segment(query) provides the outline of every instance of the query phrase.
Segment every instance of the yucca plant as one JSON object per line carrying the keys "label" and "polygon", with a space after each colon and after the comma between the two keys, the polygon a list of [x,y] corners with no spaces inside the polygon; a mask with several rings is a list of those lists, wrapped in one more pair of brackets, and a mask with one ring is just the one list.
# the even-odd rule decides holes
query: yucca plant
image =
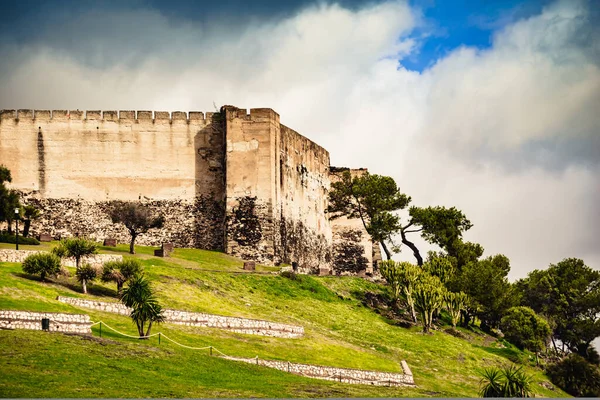
{"label": "yucca plant", "polygon": [[442,306],[443,302],[444,289],[438,277],[435,277],[425,273],[419,280],[414,291],[414,296],[415,304],[421,315],[424,333],[428,333],[430,330],[432,325],[434,313]]}
{"label": "yucca plant", "polygon": [[71,257],[75,259],[76,265],[76,269],[79,269],[82,258],[97,253],[97,244],[84,238],[67,238],[61,240],[58,246],[52,249],[52,252],[61,258],[66,257]]}
{"label": "yucca plant", "polygon": [[97,275],[97,269],[86,263],[76,270],[76,277],[78,281],[82,284],[82,289],[84,294],[87,294],[87,283],[91,282],[96,279]]}
{"label": "yucca plant", "polygon": [[467,304],[468,298],[466,294],[462,292],[458,293],[450,292],[446,292],[444,295],[444,305],[451,318],[452,326],[455,329],[460,317],[461,310],[465,310]]}
{"label": "yucca plant", "polygon": [[22,266],[23,271],[29,274],[40,274],[42,282],[48,276],[56,276],[61,270],[60,258],[53,254],[49,253],[35,253],[30,255],[23,261]]}
{"label": "yucca plant", "polygon": [[396,262],[392,260],[382,261],[380,265],[380,271],[382,275],[390,285],[392,292],[393,301],[397,302],[402,295],[405,299],[410,311],[413,322],[417,322],[414,299],[413,294],[415,286],[423,272],[419,267],[408,262]]}
{"label": "yucca plant", "polygon": [[[141,274],[132,278],[129,282],[126,288],[122,290],[121,300],[124,305],[132,309],[130,316],[137,327],[140,339],[146,339],[150,334],[153,323],[159,323],[164,321],[163,311],[154,294],[148,280]],[[146,323],[148,323],[146,332],[144,332]]]}
{"label": "yucca plant", "polygon": [[531,386],[532,378],[524,373],[521,367],[516,367],[514,364],[500,369],[494,367],[484,370],[482,374],[480,395],[483,397],[515,397],[526,398],[534,396]]}

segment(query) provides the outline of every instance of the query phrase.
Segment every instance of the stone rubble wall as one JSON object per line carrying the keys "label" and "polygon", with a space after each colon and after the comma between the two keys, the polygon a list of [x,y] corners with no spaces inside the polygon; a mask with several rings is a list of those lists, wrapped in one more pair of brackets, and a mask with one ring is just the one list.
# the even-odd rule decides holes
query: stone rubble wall
{"label": "stone rubble wall", "polygon": [[[164,309],[165,322],[176,324],[189,326],[208,327],[228,330],[233,332],[285,338],[297,338],[304,336],[304,328],[300,326],[295,326],[267,321],[234,317],[229,317],[203,313],[190,312],[168,309]],[[58,296],[58,301],[76,306],[94,309],[96,310],[124,315],[129,315],[131,310],[120,303],[103,302]]]}
{"label": "stone rubble wall", "polygon": [[[46,251],[26,250],[16,250],[0,249],[0,262],[8,262],[21,263],[30,255],[40,253],[47,253]],[[108,261],[122,261],[123,257],[120,255],[97,254],[82,258],[82,263],[88,263],[95,267],[101,266]],[[74,258],[65,258],[60,261],[63,266],[74,267],[76,266]]]}
{"label": "stone rubble wall", "polygon": [[91,334],[91,322],[88,315],[59,313],[47,313],[20,311],[0,310],[0,329],[19,329],[42,330],[42,318],[46,318],[50,319],[49,330],[53,332],[63,332],[85,334]]}
{"label": "stone rubble wall", "polygon": [[352,384],[363,384],[379,386],[414,386],[414,381],[412,373],[404,359],[401,364],[404,373],[395,373],[353,369],[340,368],[305,364],[294,363],[283,361],[264,360],[257,358],[240,358],[227,356],[226,359],[264,366],[302,376],[333,381]]}

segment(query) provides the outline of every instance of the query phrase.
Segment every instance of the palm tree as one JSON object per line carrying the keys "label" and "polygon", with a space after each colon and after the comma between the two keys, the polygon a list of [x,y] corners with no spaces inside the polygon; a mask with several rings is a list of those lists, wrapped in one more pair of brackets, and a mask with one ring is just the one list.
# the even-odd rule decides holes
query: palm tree
{"label": "palm tree", "polygon": [[97,253],[97,245],[92,241],[82,238],[68,238],[66,239],[62,239],[59,245],[51,250],[52,252],[61,258],[66,257],[71,257],[75,259],[76,265],[76,273],[83,287],[83,293],[87,293],[86,283],[93,274],[94,279],[96,277],[87,267],[85,271],[80,271],[80,267],[82,258]]}
{"label": "palm tree", "polygon": [[117,292],[120,296],[124,283],[125,283],[142,272],[142,264],[136,259],[125,259],[121,261],[112,261],[106,262],[103,266],[103,270],[101,278],[103,282],[115,282],[117,285]]}
{"label": "palm tree", "polygon": [[[150,335],[151,327],[154,322],[159,323],[164,321],[163,311],[154,294],[148,280],[142,275],[137,275],[129,281],[128,286],[122,290],[121,300],[124,305],[132,309],[131,318],[136,325],[141,339],[146,339]],[[145,323],[149,323],[146,332],[144,333]]]}

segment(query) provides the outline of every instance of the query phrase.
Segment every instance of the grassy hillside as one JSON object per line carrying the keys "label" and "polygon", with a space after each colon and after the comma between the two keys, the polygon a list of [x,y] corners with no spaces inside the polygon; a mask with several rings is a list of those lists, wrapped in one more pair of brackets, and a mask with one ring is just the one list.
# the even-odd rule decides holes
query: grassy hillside
{"label": "grassy hillside", "polygon": [[[325,397],[476,396],[479,388],[479,371],[485,367],[520,360],[534,377],[534,392],[543,397],[566,397],[560,390],[550,391],[539,384],[548,380],[534,365],[531,357],[484,334],[463,330],[464,339],[454,337],[441,329],[430,335],[423,335],[418,327],[403,328],[362,304],[367,293],[381,294],[384,287],[359,278],[302,276],[295,280],[277,275],[278,268],[259,266],[256,273],[243,272],[241,261],[220,253],[199,250],[177,249],[171,258],[152,257],[152,248],[139,247],[137,257],[142,261],[163,305],[170,308],[263,319],[305,326],[306,336],[300,339],[281,339],[233,333],[216,329],[187,327],[165,324],[153,328],[153,333],[160,331],[186,345],[198,347],[211,345],[232,356],[254,357],[342,367],[401,372],[399,361],[405,359],[411,368],[418,388],[393,388],[343,384],[300,377],[274,370],[210,357],[207,352],[185,349],[155,338],[145,341],[120,337],[104,328],[101,339],[96,325],[93,338],[29,331],[0,331],[0,396],[5,397]],[[20,264],[0,262],[0,309],[73,312],[89,314],[93,321],[102,321],[121,331],[134,335],[136,331],[129,318],[61,304],[55,300],[58,295],[85,297],[107,301],[116,299],[116,285],[97,282],[89,286],[89,295],[83,295],[74,279],[61,278],[45,284],[21,272]],[[103,252],[127,255],[127,245],[114,248],[101,248]],[[41,246],[21,247],[37,249]]]}

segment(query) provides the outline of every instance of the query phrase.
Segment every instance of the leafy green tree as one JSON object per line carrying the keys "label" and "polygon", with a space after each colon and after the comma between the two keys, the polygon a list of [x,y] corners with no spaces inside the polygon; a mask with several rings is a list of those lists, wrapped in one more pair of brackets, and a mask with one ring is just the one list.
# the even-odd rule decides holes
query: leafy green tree
{"label": "leafy green tree", "polygon": [[130,245],[130,254],[135,254],[135,240],[139,235],[147,232],[151,229],[160,228],[164,226],[164,217],[160,216],[153,216],[150,208],[137,202],[132,202],[114,201],[109,204],[109,215],[113,223],[122,223],[128,230],[131,236]]}
{"label": "leafy green tree", "polygon": [[4,166],[0,164],[0,222],[7,222],[8,233],[12,235],[12,223],[15,218],[15,214],[14,210],[21,207],[18,194],[15,190],[8,189],[5,184],[12,182],[12,177],[10,171]]}
{"label": "leafy green tree", "polygon": [[453,328],[455,328],[459,320],[462,311],[466,310],[468,299],[467,295],[463,292],[457,293],[447,291],[444,295],[444,305],[450,316]]}
{"label": "leafy green tree", "polygon": [[413,322],[417,322],[417,318],[415,310],[415,305],[413,296],[414,288],[423,272],[420,268],[408,262],[396,262],[392,260],[387,260],[380,263],[380,272],[381,274],[391,287],[393,300],[396,303],[402,295],[406,301],[406,303],[409,308]]}
{"label": "leafy green tree", "polygon": [[[150,334],[153,323],[159,323],[164,321],[163,311],[153,292],[149,281],[141,274],[134,277],[128,282],[128,286],[122,290],[121,300],[124,305],[132,309],[131,318],[137,327],[140,339],[146,339]],[[148,325],[146,332],[145,330],[146,322]]]}
{"label": "leafy green tree", "polygon": [[28,237],[31,224],[32,221],[40,218],[41,214],[40,211],[33,206],[31,205],[27,205],[23,207],[24,212],[23,221],[24,219],[23,235],[24,237]]}
{"label": "leafy green tree", "polygon": [[394,212],[405,208],[411,199],[400,191],[393,178],[374,174],[365,173],[359,176],[352,177],[350,171],[344,171],[339,181],[332,183],[329,195],[330,202],[328,210],[333,218],[344,216],[351,218],[360,218],[366,230],[375,242],[380,243],[388,259],[391,259],[392,253],[386,242],[394,246],[392,236],[397,233],[400,228],[399,218]]}
{"label": "leafy green tree", "polygon": [[102,282],[115,282],[117,285],[117,292],[120,296],[124,283],[125,283],[142,272],[143,268],[139,260],[130,258],[119,261],[112,261],[106,262],[103,266],[103,270],[101,278]]}
{"label": "leafy green tree", "polygon": [[514,291],[508,281],[507,276],[510,269],[509,259],[501,254],[481,260],[472,261],[465,265],[460,272],[453,277],[447,286],[454,292],[463,292],[467,294],[470,300],[466,310],[463,314],[465,326],[474,315],[480,318],[482,329],[487,330],[498,327],[501,318],[505,311],[516,304],[517,300],[514,295]]}
{"label": "leafy green tree", "polygon": [[51,253],[35,253],[28,256],[25,259],[22,264],[22,268],[25,273],[32,274],[39,274],[42,280],[45,281],[47,276],[55,276],[60,272],[61,268],[60,258]]}
{"label": "leafy green tree", "polygon": [[500,369],[494,367],[485,369],[482,374],[480,395],[485,398],[494,397],[499,397],[526,398],[535,396],[532,389],[532,378],[524,373],[521,367],[513,366],[504,367]]}
{"label": "leafy green tree", "polygon": [[536,270],[529,273],[528,277],[517,282],[516,286],[521,296],[521,304],[528,306],[549,320],[553,329],[553,335],[552,339],[555,350],[558,351],[556,343],[560,342],[571,352],[586,354],[593,340],[600,336],[600,272],[586,266],[582,259],[569,258],[563,260],[557,264],[551,264],[547,270]]}
{"label": "leafy green tree", "polygon": [[90,265],[91,264],[84,263],[81,267],[77,268],[76,273],[76,277],[78,281],[82,284],[82,289],[84,294],[87,294],[87,283],[94,281],[96,279],[98,272],[95,268]]}
{"label": "leafy green tree", "polygon": [[552,382],[566,392],[573,396],[580,397],[600,397],[600,370],[595,366],[591,364],[578,354],[571,354],[559,362],[548,367],[546,371]]}
{"label": "leafy green tree", "polygon": [[452,263],[451,258],[443,254],[430,251],[428,255],[427,261],[423,264],[422,268],[430,274],[439,278],[444,284],[450,280],[455,274],[455,269]]}
{"label": "leafy green tree", "polygon": [[500,327],[506,339],[521,349],[527,349],[536,353],[536,358],[539,351],[543,351],[552,332],[550,327],[546,320],[536,314],[531,308],[520,306],[510,308],[501,319]]}
{"label": "leafy green tree", "polygon": [[429,333],[433,322],[433,316],[436,311],[440,309],[443,304],[444,294],[444,288],[439,278],[424,273],[420,277],[415,287],[414,292],[415,305],[421,316],[424,333]]}

